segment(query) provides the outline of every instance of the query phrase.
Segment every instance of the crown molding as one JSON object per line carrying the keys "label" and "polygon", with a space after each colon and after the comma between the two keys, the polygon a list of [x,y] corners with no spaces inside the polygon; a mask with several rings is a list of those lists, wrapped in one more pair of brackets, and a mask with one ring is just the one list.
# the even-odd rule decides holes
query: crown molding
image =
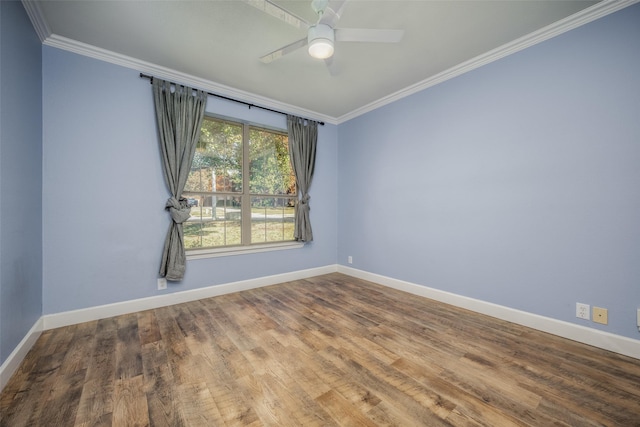
{"label": "crown molding", "polygon": [[46,21],[39,5],[36,1],[30,0],[22,0],[23,7],[24,7],[35,30],[41,42],[43,42],[50,37],[52,33]]}
{"label": "crown molding", "polygon": [[366,105],[335,119],[338,124],[342,123],[386,105],[419,92],[453,78],[527,48],[610,14],[636,3],[640,0],[605,0],[564,19],[556,22],[543,28],[455,66],[431,77]]}
{"label": "crown molding", "polygon": [[38,35],[44,44],[136,70],[151,75],[250,103],[332,124],[337,125],[396,101],[414,94],[544,41],[632,5],[639,2],[640,0],[604,0],[571,16],[455,66],[429,78],[356,109],[339,117],[333,117],[244,91],[174,70],[63,37],[51,33],[38,3],[33,0],[21,0]]}
{"label": "crown molding", "polygon": [[135,70],[148,75],[190,86],[198,89],[239,100],[247,103],[265,107],[303,117],[332,124],[337,124],[335,117],[325,115],[248,92],[200,78],[168,68],[117,53],[54,34],[46,38],[43,44],[107,62]]}

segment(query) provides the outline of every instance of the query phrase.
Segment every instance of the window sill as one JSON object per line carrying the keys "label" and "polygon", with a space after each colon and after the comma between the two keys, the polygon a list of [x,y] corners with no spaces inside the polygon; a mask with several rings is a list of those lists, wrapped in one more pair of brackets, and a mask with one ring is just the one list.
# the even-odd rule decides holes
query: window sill
{"label": "window sill", "polygon": [[231,247],[212,249],[190,250],[186,252],[186,259],[190,260],[210,258],[248,254],[273,251],[294,249],[303,248],[305,242],[293,241],[289,242],[265,244]]}

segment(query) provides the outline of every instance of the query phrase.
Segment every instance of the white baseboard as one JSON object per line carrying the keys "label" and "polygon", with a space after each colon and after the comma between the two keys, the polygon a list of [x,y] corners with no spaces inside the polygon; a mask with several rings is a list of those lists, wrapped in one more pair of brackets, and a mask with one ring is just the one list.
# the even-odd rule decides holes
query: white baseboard
{"label": "white baseboard", "polygon": [[640,359],[640,341],[626,337],[551,318],[546,317],[491,303],[404,281],[344,266],[338,265],[338,272],[389,287],[435,300],[528,327],[579,342],[635,358]]}
{"label": "white baseboard", "polygon": [[329,265],[321,267],[196,289],[70,311],[42,316],[0,367],[0,391],[3,389],[37,339],[44,330],[125,314],[162,307],[240,291],[273,285],[285,282],[304,279],[334,272],[338,272],[389,287],[463,308],[542,331],[628,356],[640,359],[640,341],[590,328],[451,293],[404,281],[339,265]]}
{"label": "white baseboard", "polygon": [[52,314],[42,316],[45,330],[126,314],[217,296],[230,293],[313,277],[338,271],[336,265],[327,266],[292,272],[218,285],[138,299]]}
{"label": "white baseboard", "polygon": [[273,285],[290,281],[299,280],[335,272],[337,271],[337,264],[263,277],[202,288],[166,294],[145,298],[98,306],[41,316],[32,328],[0,367],[0,393],[38,338],[42,331],[105,318],[187,302],[240,291]]}
{"label": "white baseboard", "polygon": [[0,392],[2,391],[25,357],[43,331],[43,320],[41,316],[17,346],[0,367]]}

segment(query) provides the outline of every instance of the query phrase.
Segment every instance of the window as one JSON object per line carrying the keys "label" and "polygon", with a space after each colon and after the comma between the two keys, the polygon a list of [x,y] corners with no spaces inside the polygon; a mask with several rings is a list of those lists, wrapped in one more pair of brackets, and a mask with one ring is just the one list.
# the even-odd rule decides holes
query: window
{"label": "window", "polygon": [[294,241],[295,202],[297,198],[295,179],[289,158],[287,133],[258,127],[252,125],[205,116],[189,177],[183,194],[191,207],[191,217],[184,225],[184,240],[186,250],[235,247]]}

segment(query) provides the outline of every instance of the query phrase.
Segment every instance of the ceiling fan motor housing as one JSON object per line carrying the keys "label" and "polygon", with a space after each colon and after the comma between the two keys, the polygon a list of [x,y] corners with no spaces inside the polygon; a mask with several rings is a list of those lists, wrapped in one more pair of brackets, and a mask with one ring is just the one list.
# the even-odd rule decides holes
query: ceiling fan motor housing
{"label": "ceiling fan motor housing", "polygon": [[323,24],[317,24],[309,28],[308,33],[308,50],[310,55],[315,58],[324,59],[331,57],[334,51],[334,30],[329,25]]}

